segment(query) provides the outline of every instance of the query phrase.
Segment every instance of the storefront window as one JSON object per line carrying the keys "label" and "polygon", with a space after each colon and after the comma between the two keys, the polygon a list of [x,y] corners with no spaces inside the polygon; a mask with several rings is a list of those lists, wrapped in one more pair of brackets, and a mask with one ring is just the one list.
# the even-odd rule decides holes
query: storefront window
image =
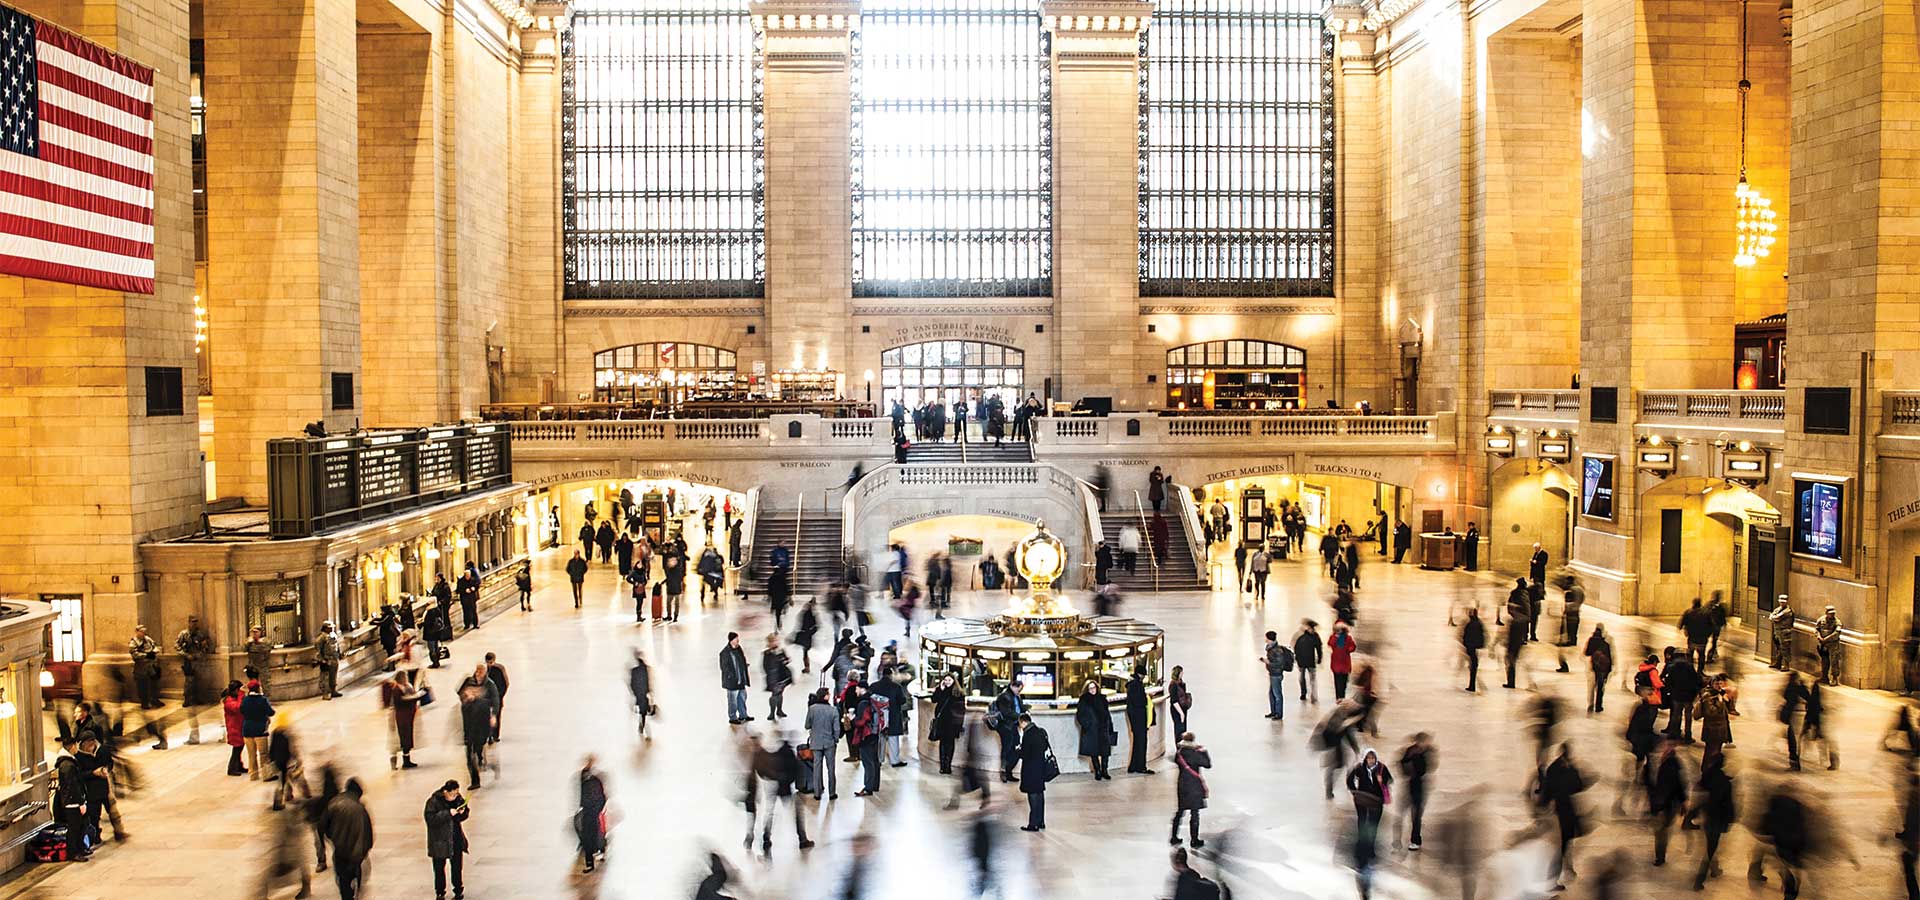
{"label": "storefront window", "polygon": [[246,612],[248,628],[261,627],[269,642],[278,646],[296,646],[306,643],[304,620],[304,581],[300,579],[276,579],[267,581],[247,582],[246,587]]}
{"label": "storefront window", "polygon": [[1176,347],[1167,352],[1167,406],[1174,409],[1266,410],[1301,408],[1304,402],[1305,352],[1299,348],[1274,342],[1234,339]]}
{"label": "storefront window", "polygon": [[595,399],[600,402],[654,401],[659,402],[679,402],[702,399],[730,399],[739,387],[736,351],[705,345],[671,342],[633,344],[600,351],[594,355]]}

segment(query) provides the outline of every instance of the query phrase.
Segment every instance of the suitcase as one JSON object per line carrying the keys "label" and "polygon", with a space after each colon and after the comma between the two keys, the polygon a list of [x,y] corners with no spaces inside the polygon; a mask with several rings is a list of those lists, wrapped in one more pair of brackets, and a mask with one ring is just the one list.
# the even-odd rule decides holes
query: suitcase
{"label": "suitcase", "polygon": [[651,611],[652,617],[656,620],[664,618],[664,600],[662,592],[657,586],[652,593],[651,602]]}
{"label": "suitcase", "polygon": [[68,838],[69,831],[65,826],[51,825],[41,830],[30,843],[29,854],[37,862],[55,862],[68,861],[70,854]]}

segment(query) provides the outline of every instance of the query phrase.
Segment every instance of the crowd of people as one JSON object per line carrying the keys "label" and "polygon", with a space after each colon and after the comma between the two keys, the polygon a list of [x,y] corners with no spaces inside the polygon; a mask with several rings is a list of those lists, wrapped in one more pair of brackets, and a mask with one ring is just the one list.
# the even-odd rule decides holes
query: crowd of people
{"label": "crowd of people", "polygon": [[[1321,758],[1329,821],[1361,897],[1377,893],[1383,865],[1415,853],[1435,858],[1422,877],[1456,880],[1463,898],[1475,897],[1495,847],[1538,847],[1545,878],[1522,893],[1555,893],[1582,881],[1593,896],[1622,897],[1637,863],[1624,851],[1586,853],[1587,838],[1600,826],[1636,834],[1647,866],[1668,866],[1674,830],[1701,833],[1682,847],[1697,890],[1719,878],[1723,839],[1743,823],[1754,838],[1746,876],[1756,886],[1777,880],[1784,897],[1819,896],[1861,839],[1894,843],[1911,899],[1920,855],[1920,728],[1905,712],[1888,737],[1904,762],[1894,796],[1899,829],[1845,838],[1835,816],[1786,772],[1842,766],[1828,723],[1840,627],[1831,607],[1812,624],[1814,654],[1795,659],[1790,645],[1774,648],[1783,688],[1744,692],[1736,653],[1722,644],[1730,613],[1722,596],[1694,601],[1671,630],[1584,621],[1585,587],[1538,548],[1491,616],[1471,599],[1447,611],[1464,691],[1480,695],[1479,657],[1497,640],[1506,690],[1522,694],[1531,765],[1521,761],[1530,815],[1500,838],[1472,801],[1428,815],[1437,788],[1476,792],[1468,764],[1441,767],[1439,741],[1426,730],[1395,731],[1387,714],[1394,643],[1383,620],[1361,614],[1360,545],[1369,540],[1401,550],[1384,516],[1357,533],[1337,525],[1321,540],[1318,558],[1296,560],[1328,579],[1327,609],[1265,633],[1252,661],[1264,669],[1268,727],[1310,717],[1303,743]],[[1086,790],[1074,778],[1062,785],[1062,755],[1082,757],[1090,782],[1111,781],[1110,757],[1125,752],[1127,776],[1154,779],[1148,734],[1160,709],[1172,719],[1162,757],[1171,870],[1162,897],[1191,900],[1225,896],[1237,864],[1233,833],[1203,824],[1214,769],[1264,765],[1209,750],[1193,728],[1194,688],[1181,665],[1168,668],[1161,707],[1138,670],[1117,690],[1095,679],[1075,687],[1070,705],[1072,742],[1038,720],[1017,679],[996,678],[979,659],[927,682],[897,641],[876,646],[853,565],[828,588],[824,609],[803,598],[791,632],[770,591],[771,632],[750,609],[723,607],[740,621],[717,653],[722,703],[737,745],[746,851],[770,858],[789,824],[796,852],[816,846],[807,829],[824,805],[839,802],[838,770],[848,765],[852,799],[890,795],[921,736],[937,751],[918,777],[949,780],[947,809],[962,812],[975,896],[999,890],[993,858],[996,792],[1024,800],[1024,833],[1045,833],[1049,790]],[[330,872],[341,898],[361,895],[375,832],[364,784],[329,763],[310,773],[296,726],[275,703],[270,657],[220,692],[231,776],[267,782],[268,853],[261,892],[297,884],[305,897],[315,872]],[[469,827],[506,827],[475,816],[472,794],[501,776],[497,751],[511,679],[499,657],[489,652],[446,693],[464,764],[423,798],[422,823],[437,896],[463,897]],[[53,804],[74,860],[89,858],[105,835],[127,839],[118,800],[141,786],[138,767],[118,749],[124,732],[93,702],[63,711]],[[432,605],[416,626],[409,603],[376,619],[386,662],[376,693],[388,716],[390,766],[415,770],[422,709],[437,703],[430,674],[445,659],[456,602],[465,632],[477,628],[465,576],[434,585]],[[638,541],[624,524],[614,538],[620,584],[633,588],[638,620],[674,621],[677,599],[661,610],[640,607],[641,596],[679,594],[708,580],[676,539]],[[1244,547],[1223,504],[1203,509],[1207,538],[1233,544],[1238,592],[1264,600],[1271,575],[1305,546],[1298,508],[1280,502],[1267,510],[1272,540]],[[617,816],[596,757],[587,754],[577,773],[571,825],[583,874],[603,866]],[[1626,705],[1614,777],[1604,747],[1577,740],[1562,684],[1597,718],[1611,699]],[[659,679],[646,656],[635,650],[625,686],[641,743],[652,740]],[[157,709],[158,644],[140,628],[129,641],[131,693],[142,710]],[[892,548],[878,581],[912,634],[917,586],[903,548]],[[935,556],[926,563],[927,602],[937,616],[951,598],[952,560]],[[738,876],[719,853],[708,857],[696,898],[720,898]],[[174,641],[184,666],[206,666],[213,645],[195,621]],[[566,570],[580,597],[574,565],[615,565],[593,526],[593,543],[572,554]],[[855,839],[848,884],[868,884],[873,843]],[[699,555],[720,554],[717,536],[739,533],[733,510],[724,509]],[[738,575],[738,543],[721,562],[713,602]],[[341,641],[330,624],[320,639],[337,671]],[[532,609],[530,570],[516,579],[523,611]],[[773,555],[773,576],[791,581],[791,556]],[[1783,738],[1784,763],[1773,764],[1766,733]],[[1095,566],[1127,569],[1125,537],[1120,552]],[[1595,796],[1612,793],[1613,816],[1597,815]],[[322,697],[341,697],[335,680],[323,679]]]}

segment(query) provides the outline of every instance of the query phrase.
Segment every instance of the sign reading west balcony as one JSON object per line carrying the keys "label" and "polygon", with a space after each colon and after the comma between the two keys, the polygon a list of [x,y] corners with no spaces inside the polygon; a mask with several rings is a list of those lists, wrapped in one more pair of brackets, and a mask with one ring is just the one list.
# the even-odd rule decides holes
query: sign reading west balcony
{"label": "sign reading west balcony", "polygon": [[276,439],[268,443],[270,532],[274,538],[300,537],[329,531],[398,512],[505,485],[512,481],[510,430],[499,423],[357,433],[349,435]]}

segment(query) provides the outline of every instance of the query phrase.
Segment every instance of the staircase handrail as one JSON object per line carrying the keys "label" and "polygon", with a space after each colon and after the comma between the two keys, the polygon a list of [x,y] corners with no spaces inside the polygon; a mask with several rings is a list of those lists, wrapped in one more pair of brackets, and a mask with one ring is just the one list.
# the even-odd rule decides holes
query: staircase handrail
{"label": "staircase handrail", "polygon": [[1082,504],[1082,513],[1085,520],[1085,535],[1082,548],[1082,587],[1088,589],[1097,589],[1098,585],[1094,583],[1095,564],[1098,542],[1104,541],[1104,523],[1099,510],[1097,498],[1090,483],[1083,479],[1073,476]]}
{"label": "staircase handrail", "polygon": [[1177,493],[1179,512],[1182,517],[1188,551],[1192,555],[1196,573],[1205,574],[1210,590],[1213,586],[1212,570],[1208,567],[1207,549],[1203,542],[1204,530],[1201,526],[1201,512],[1191,490],[1183,485],[1168,482],[1167,487]]}
{"label": "staircase handrail", "polygon": [[[796,492],[794,535],[790,551],[791,571],[797,573],[799,569],[801,549],[801,537],[805,514],[804,497],[804,492]],[[791,579],[789,585],[791,590]]]}
{"label": "staircase handrail", "polygon": [[756,485],[747,491],[740,519],[743,537],[741,558],[743,565],[753,559],[754,540],[757,533],[758,509],[762,488]]}
{"label": "staircase handrail", "polygon": [[1136,503],[1136,514],[1140,521],[1143,542],[1145,547],[1156,594],[1160,589],[1160,569],[1153,547],[1151,530],[1144,514],[1144,504],[1137,488],[1133,492]]}

